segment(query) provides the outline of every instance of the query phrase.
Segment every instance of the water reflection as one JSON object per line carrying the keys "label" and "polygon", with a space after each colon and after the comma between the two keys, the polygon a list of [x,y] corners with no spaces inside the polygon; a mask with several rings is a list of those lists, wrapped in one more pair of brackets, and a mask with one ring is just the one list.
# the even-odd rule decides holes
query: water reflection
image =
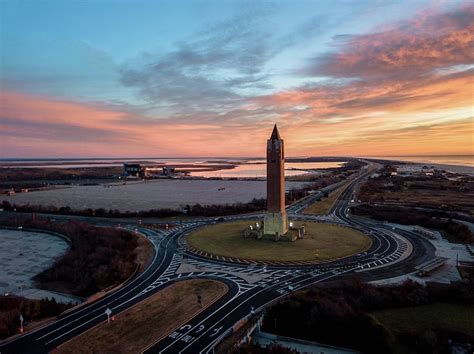
{"label": "water reflection", "polygon": [[[255,178],[266,177],[266,163],[260,163],[258,164],[247,164],[237,165],[234,169],[211,171],[201,171],[191,172],[191,176],[210,178],[214,177],[231,178]],[[342,166],[344,162],[304,162],[299,163],[285,163],[285,176],[292,176],[310,173],[315,170],[329,168],[336,168]]]}

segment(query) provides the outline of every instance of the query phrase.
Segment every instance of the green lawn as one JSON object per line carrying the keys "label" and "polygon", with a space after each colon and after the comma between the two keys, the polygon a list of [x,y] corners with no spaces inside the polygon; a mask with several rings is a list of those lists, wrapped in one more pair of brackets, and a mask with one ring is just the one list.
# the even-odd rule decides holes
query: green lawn
{"label": "green lawn", "polygon": [[470,305],[446,303],[436,303],[434,304],[412,307],[408,307],[371,312],[371,314],[396,335],[412,330],[418,331],[433,328],[442,328],[474,334],[474,305]]}
{"label": "green lawn", "polygon": [[367,250],[370,246],[372,241],[368,236],[356,230],[336,225],[319,223],[306,223],[307,234],[305,238],[294,242],[284,241],[274,242],[271,237],[260,240],[243,237],[244,229],[253,221],[238,221],[236,222],[217,224],[199,229],[189,235],[187,239],[189,245],[197,249],[217,255],[259,261],[326,261],[341,258]]}

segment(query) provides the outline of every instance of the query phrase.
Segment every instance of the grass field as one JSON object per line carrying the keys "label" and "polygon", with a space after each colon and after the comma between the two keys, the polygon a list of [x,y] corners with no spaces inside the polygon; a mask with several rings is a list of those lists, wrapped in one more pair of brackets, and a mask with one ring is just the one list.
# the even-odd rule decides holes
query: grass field
{"label": "grass field", "polygon": [[344,257],[367,250],[371,244],[371,239],[363,233],[353,229],[330,224],[316,223],[306,223],[307,236],[303,239],[292,242],[284,241],[274,242],[272,237],[259,240],[252,238],[243,238],[243,231],[253,221],[238,221],[236,222],[217,224],[199,229],[189,235],[187,241],[190,246],[203,251],[217,255],[259,261],[327,261]]}
{"label": "grass field", "polygon": [[442,328],[469,333],[474,333],[474,305],[443,303],[436,303],[428,305],[401,308],[378,311],[370,313],[396,335],[412,330],[422,330],[434,328]]}
{"label": "grass field", "polygon": [[[104,313],[104,323],[90,330],[57,348],[52,352],[57,354],[62,353],[138,353],[157,340],[173,331],[188,319],[207,307],[217,298],[225,294],[229,288],[223,283],[211,280],[203,280],[195,279],[176,283],[118,315],[114,321],[108,324]],[[196,291],[201,291],[202,301],[202,307],[198,306]]]}

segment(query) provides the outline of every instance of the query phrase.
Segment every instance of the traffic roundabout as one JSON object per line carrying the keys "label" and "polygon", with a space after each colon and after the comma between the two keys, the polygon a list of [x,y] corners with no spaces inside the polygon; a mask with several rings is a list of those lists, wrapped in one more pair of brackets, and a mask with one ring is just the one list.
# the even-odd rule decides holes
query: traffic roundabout
{"label": "traffic roundabout", "polygon": [[379,242],[374,235],[344,224],[303,221],[296,222],[297,226],[305,224],[306,234],[303,239],[299,239],[293,242],[287,241],[281,241],[275,242],[273,238],[265,236],[261,239],[243,237],[243,230],[255,221],[252,220],[241,220],[236,221],[203,226],[183,235],[180,239],[180,244],[185,247],[187,253],[200,258],[240,264],[257,264],[273,266],[285,266],[320,265],[338,262],[365,254],[371,250],[379,248]]}
{"label": "traffic roundabout", "polygon": [[[226,216],[223,223],[221,217],[176,221],[174,226],[168,229],[148,227],[131,221],[122,226],[147,237],[154,245],[155,255],[149,267],[116,290],[104,297],[61,316],[55,321],[1,345],[2,352],[13,352],[46,353],[106,320],[104,312],[108,307],[116,316],[122,316],[122,312],[177,282],[190,279],[209,279],[224,282],[230,290],[214,303],[181,326],[146,349],[146,353],[181,353],[213,352],[215,345],[232,332],[235,325],[243,320],[260,313],[273,303],[293,292],[319,283],[342,280],[354,277],[368,281],[391,278],[412,272],[415,267],[435,256],[435,250],[429,243],[413,233],[387,224],[350,215],[349,204],[355,189],[356,179],[339,198],[328,216],[318,218],[300,213],[313,198],[304,199],[288,208],[289,219],[296,223],[305,223],[307,234],[305,238],[292,242],[250,238],[243,238],[245,227],[264,217],[260,214]],[[250,248],[254,254],[246,254]],[[367,176],[361,175],[358,181]]]}

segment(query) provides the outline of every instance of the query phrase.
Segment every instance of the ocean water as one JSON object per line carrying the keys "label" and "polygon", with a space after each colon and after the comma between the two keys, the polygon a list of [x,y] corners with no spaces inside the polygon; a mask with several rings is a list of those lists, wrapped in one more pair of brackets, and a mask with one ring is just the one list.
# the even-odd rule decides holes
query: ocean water
{"label": "ocean water", "polygon": [[[223,161],[234,162],[245,162],[251,164],[265,162],[265,159],[231,158],[220,157],[222,158],[118,158],[96,159],[92,158],[88,159],[0,159],[0,166],[15,164],[16,167],[67,167],[72,168],[104,166],[122,166],[123,162],[142,161],[146,161],[152,163],[181,164],[203,164],[210,165],[214,164],[218,165],[223,163]],[[411,162],[456,165],[474,167],[474,155],[401,155],[397,156],[363,156],[369,158],[374,158],[388,160],[395,160]],[[306,163],[303,163],[309,168],[313,168]],[[340,161],[345,161],[342,157]]]}
{"label": "ocean water", "polygon": [[[235,178],[257,178],[266,177],[266,163],[261,163],[255,164],[251,163],[239,165],[232,169],[225,169],[214,171],[201,171],[191,172],[191,176],[196,176],[208,178],[216,177]],[[285,176],[293,176],[305,174],[315,170],[329,168],[334,168],[341,167],[345,162],[311,162],[299,163],[285,162]]]}
{"label": "ocean water", "polygon": [[409,162],[426,163],[436,164],[453,165],[465,166],[474,167],[474,155],[444,155],[446,156],[435,155],[431,156],[427,155],[421,156],[367,156],[373,158],[389,160],[405,161]]}

